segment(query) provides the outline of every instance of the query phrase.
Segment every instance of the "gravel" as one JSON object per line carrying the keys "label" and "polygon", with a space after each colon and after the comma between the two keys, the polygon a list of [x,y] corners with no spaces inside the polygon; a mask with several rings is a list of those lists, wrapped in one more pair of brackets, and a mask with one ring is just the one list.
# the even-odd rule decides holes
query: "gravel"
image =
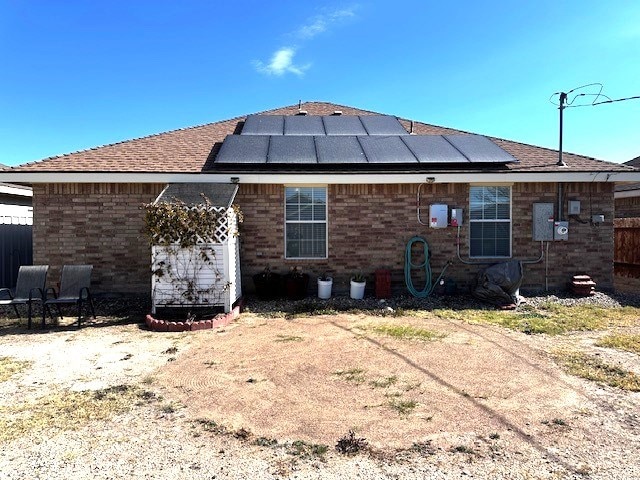
{"label": "gravel", "polygon": [[[184,479],[198,478],[207,479],[465,479],[476,478],[507,479],[603,479],[640,478],[640,459],[636,450],[640,439],[640,395],[581,381],[581,394],[587,398],[582,411],[567,412],[567,426],[550,423],[546,433],[531,441],[522,441],[518,433],[506,431],[490,441],[474,432],[466,432],[446,438],[450,444],[469,446],[469,452],[423,446],[407,451],[372,452],[343,457],[331,448],[325,456],[300,458],[279,447],[258,446],[233,437],[204,431],[188,417],[182,408],[172,413],[164,412],[159,402],[146,403],[107,421],[95,421],[71,430],[28,436],[0,445],[0,479],[150,479],[161,478]],[[27,332],[13,322],[0,323],[0,356],[10,356],[34,362],[32,368],[0,384],[0,416],[4,407],[27,398],[37,398],[54,389],[102,388],[106,385],[138,382],[168,361],[170,357],[161,353],[175,346],[179,353],[187,352],[194,338],[192,334],[153,334],[140,331],[136,318],[147,310],[148,304],[144,299],[102,298],[98,300],[98,312],[111,312],[112,318],[99,317],[93,328]],[[308,312],[314,310],[363,310],[373,314],[386,314],[399,309],[466,308],[494,308],[467,296],[436,296],[421,300],[399,296],[384,301],[373,298],[357,301],[338,296],[325,301],[311,298],[295,302],[282,300],[260,301],[249,296],[246,309],[259,314]],[[606,307],[640,306],[640,295],[598,293],[586,299],[555,291],[550,294],[525,296],[524,301],[533,306],[551,301],[565,305],[590,304]],[[98,344],[101,350],[87,349]]]}

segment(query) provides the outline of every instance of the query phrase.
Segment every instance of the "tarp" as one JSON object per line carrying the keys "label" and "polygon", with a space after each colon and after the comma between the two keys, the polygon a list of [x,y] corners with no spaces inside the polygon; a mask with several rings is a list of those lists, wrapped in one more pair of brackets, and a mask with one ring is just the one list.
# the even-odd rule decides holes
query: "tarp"
{"label": "tarp", "polygon": [[518,260],[514,260],[507,262],[494,264],[478,273],[476,280],[476,285],[472,292],[473,296],[479,299],[499,306],[516,305],[520,304],[519,291],[523,278],[523,269],[522,262]]}

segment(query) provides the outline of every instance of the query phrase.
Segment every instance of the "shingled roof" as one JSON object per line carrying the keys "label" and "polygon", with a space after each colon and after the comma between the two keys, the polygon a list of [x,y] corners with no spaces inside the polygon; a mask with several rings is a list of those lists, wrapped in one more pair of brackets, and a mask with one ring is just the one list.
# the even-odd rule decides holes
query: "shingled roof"
{"label": "shingled roof", "polygon": [[[246,116],[167,132],[58,156],[14,167],[12,172],[96,172],[125,173],[134,172],[165,173],[170,172],[191,173],[210,172],[214,167],[214,160],[221,144],[227,135],[240,132]],[[505,166],[505,171],[522,172],[565,172],[631,171],[630,167],[564,152],[563,158],[569,168],[557,166],[558,151],[498,138],[488,137],[519,161]],[[310,115],[332,115],[337,109],[344,115],[369,115],[378,113],[332,103],[320,102],[305,102],[300,107]],[[459,130],[398,118],[400,122],[408,131],[412,130],[415,134],[440,135],[467,133]],[[266,115],[296,115],[300,109],[297,104],[260,113]]]}

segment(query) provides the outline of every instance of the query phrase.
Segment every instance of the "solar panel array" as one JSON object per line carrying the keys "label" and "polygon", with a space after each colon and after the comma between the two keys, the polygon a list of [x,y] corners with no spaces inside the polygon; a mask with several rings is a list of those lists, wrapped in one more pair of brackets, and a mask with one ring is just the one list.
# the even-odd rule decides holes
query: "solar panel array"
{"label": "solar panel array", "polygon": [[[272,135],[246,134],[230,135],[226,137],[215,160],[219,164],[276,164],[291,165],[330,164],[342,165],[355,164],[485,164],[503,164],[517,161],[514,157],[484,136],[463,134],[445,135],[338,135],[290,135],[278,134]],[[263,131],[272,129],[276,122],[272,120],[261,124],[252,123],[252,129]],[[355,126],[354,117],[332,117],[333,118],[353,119],[339,125],[344,131]],[[284,132],[285,120],[282,124]]]}
{"label": "solar panel array", "polygon": [[241,135],[277,135],[292,136],[311,135],[315,136],[326,135],[348,135],[352,136],[369,135],[408,135],[408,133],[400,123],[396,117],[385,115],[348,116],[336,115],[323,116],[303,115],[288,116],[280,115],[251,115],[246,118]]}

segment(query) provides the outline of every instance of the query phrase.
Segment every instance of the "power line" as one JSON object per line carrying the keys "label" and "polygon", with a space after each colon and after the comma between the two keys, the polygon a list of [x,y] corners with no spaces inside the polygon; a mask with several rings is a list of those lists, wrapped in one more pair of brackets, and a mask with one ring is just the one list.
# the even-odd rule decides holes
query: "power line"
{"label": "power line", "polygon": [[[566,164],[563,160],[563,112],[565,108],[570,108],[592,106],[631,100],[636,99],[640,99],[640,95],[616,99],[612,99],[606,95],[602,93],[603,88],[603,84],[599,83],[592,83],[573,88],[567,92],[556,92],[550,96],[549,101],[553,104],[558,106],[559,110],[559,157],[556,165],[566,168]],[[596,87],[600,87],[596,93],[576,93],[569,101],[569,96],[574,92],[591,87]],[[574,104],[577,100],[583,97],[595,97],[591,103],[582,103]],[[556,96],[558,96],[558,104],[551,100]],[[598,101],[602,97],[607,100]]]}

